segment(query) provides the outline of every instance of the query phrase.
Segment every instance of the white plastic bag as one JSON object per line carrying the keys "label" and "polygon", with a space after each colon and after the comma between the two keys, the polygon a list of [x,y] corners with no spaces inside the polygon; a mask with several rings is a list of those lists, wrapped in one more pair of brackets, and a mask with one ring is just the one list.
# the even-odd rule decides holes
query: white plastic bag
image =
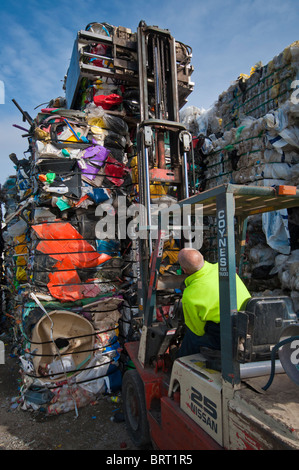
{"label": "white plastic bag", "polygon": [[288,216],[287,209],[281,209],[283,210],[268,212],[262,214],[262,221],[263,231],[266,237],[267,242],[269,246],[278,252],[284,254],[289,254],[291,249],[290,246],[290,235],[288,227]]}
{"label": "white plastic bag", "polygon": [[92,394],[96,395],[104,391],[105,387],[105,377],[107,373],[110,363],[110,358],[99,353],[95,353],[95,356],[91,360],[88,365],[88,369],[83,371],[77,375],[76,380],[80,388],[82,388]]}

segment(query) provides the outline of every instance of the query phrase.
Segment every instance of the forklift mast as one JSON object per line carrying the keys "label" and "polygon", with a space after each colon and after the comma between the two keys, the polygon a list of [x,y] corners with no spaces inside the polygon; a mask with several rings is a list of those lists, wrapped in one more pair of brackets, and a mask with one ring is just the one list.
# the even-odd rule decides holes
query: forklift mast
{"label": "forklift mast", "polygon": [[137,285],[139,310],[143,317],[144,328],[140,359],[142,363],[146,363],[151,355],[148,351],[147,330],[151,325],[155,314],[155,298],[153,290],[154,280],[150,275],[150,263],[157,255],[160,244],[163,240],[154,238],[154,227],[152,223],[152,213],[151,209],[152,199],[151,191],[153,187],[160,188],[160,197],[164,194],[173,195],[178,201],[188,197],[188,179],[187,154],[191,148],[192,136],[179,121],[178,70],[177,63],[176,42],[168,30],[162,30],[155,27],[148,27],[144,22],[140,22],[137,33],[140,101],[140,122],[137,127],[137,147],[138,171],[139,203],[143,209],[140,214],[139,237],[136,248],[138,259]]}

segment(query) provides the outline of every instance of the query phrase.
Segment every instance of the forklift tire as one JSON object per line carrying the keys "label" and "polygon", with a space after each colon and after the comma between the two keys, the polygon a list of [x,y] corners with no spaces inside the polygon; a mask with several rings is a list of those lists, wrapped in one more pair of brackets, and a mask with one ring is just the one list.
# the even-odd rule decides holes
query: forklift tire
{"label": "forklift tire", "polygon": [[124,409],[124,413],[127,430],[128,433],[135,446],[142,449],[149,445],[151,441],[147,417],[147,413],[145,400],[144,385],[136,369],[132,370],[129,370],[125,372],[122,383],[122,396]]}

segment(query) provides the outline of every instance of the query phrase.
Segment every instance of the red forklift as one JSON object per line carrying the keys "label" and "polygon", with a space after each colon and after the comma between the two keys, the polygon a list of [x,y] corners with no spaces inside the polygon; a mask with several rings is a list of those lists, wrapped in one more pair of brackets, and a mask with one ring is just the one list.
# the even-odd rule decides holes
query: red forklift
{"label": "red forklift", "polygon": [[[290,297],[252,297],[242,311],[238,311],[236,305],[236,268],[241,263],[248,216],[299,206],[299,191],[293,187],[260,187],[227,184],[190,196],[188,188],[188,159],[192,158],[192,145],[190,135],[178,120],[177,67],[174,50],[175,43],[168,30],[159,30],[140,23],[138,30],[138,52],[141,120],[137,130],[139,202],[146,208],[139,226],[140,237],[134,241],[137,254],[137,283],[139,316],[141,320],[139,339],[125,344],[126,351],[134,366],[123,374],[122,393],[125,418],[129,435],[137,448],[152,448],[160,450],[184,450],[299,449],[299,372],[296,352],[299,348],[299,323]],[[168,195],[175,196],[176,212],[188,208],[187,226],[192,227],[199,208],[203,217],[210,216],[216,221],[219,270],[221,351],[206,350],[199,354],[172,360],[171,347],[178,344],[183,333],[182,311],[180,304],[180,286],[185,277],[176,272],[161,269],[170,232],[165,224],[172,205],[158,211],[157,226],[153,226],[151,206],[155,201],[152,188],[162,185]],[[150,105],[148,98],[153,88],[155,97],[154,116],[149,114]],[[180,249],[191,240],[177,236]],[[171,307],[165,315],[165,295]],[[178,229],[182,232],[187,222],[183,222]]]}
{"label": "red forklift", "polygon": [[[123,380],[123,391],[124,409],[128,430],[135,445],[143,446],[151,442],[156,449],[163,450],[270,449],[268,450],[299,449],[299,373],[297,356],[299,351],[299,323],[290,298],[286,296],[276,297],[251,297],[243,311],[237,311],[235,278],[236,264],[235,224],[237,219],[244,226],[247,217],[253,214],[289,207],[299,207],[299,193],[296,188],[248,187],[236,185],[224,185],[181,201],[179,205],[202,205],[204,215],[216,216],[218,228],[218,242],[220,301],[221,351],[206,350],[202,353],[177,359],[169,366],[167,354],[178,330],[172,317],[173,325],[154,321],[160,284],[164,289],[169,281],[158,275],[162,256],[163,237],[158,238],[150,269],[150,279],[144,311],[144,321],[140,340],[126,344],[126,350],[136,369],[126,371]],[[175,291],[175,281],[171,278],[172,287]],[[158,231],[162,236],[161,226]]]}

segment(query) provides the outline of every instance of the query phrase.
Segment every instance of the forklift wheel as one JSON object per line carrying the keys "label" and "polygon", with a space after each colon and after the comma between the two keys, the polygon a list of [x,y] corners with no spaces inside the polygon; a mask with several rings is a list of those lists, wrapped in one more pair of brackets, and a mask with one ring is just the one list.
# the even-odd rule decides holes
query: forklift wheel
{"label": "forklift wheel", "polygon": [[145,400],[144,387],[143,383],[137,371],[138,370],[127,370],[124,375],[122,385],[122,395],[124,407],[124,412],[127,430],[129,435],[136,447],[143,448],[149,445],[151,442],[149,430]]}

